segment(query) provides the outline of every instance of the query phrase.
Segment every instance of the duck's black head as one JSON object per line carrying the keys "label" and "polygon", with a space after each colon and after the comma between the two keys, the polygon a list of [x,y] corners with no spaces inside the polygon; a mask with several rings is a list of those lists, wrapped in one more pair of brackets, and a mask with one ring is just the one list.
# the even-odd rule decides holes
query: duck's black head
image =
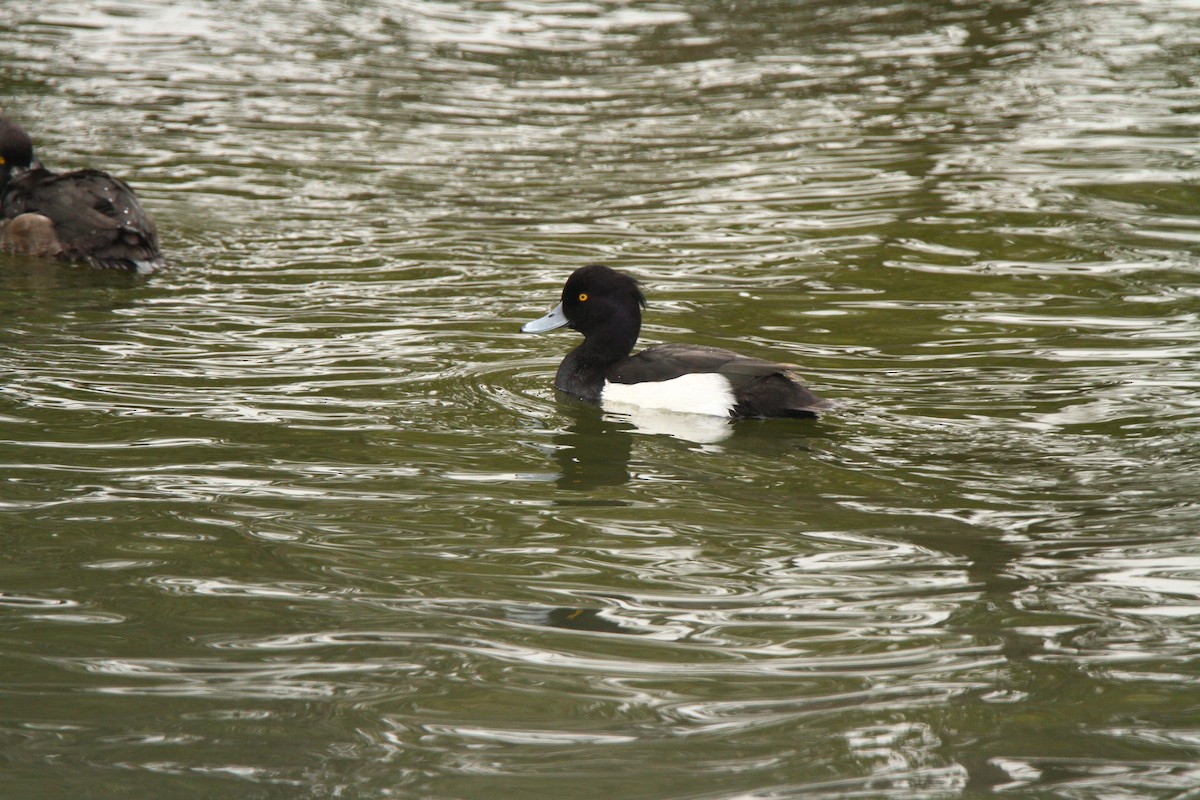
{"label": "duck's black head", "polygon": [[640,330],[641,320],[641,310],[646,304],[645,298],[636,281],[631,277],[603,265],[595,264],[583,267],[575,271],[566,281],[561,300],[562,309],[570,327],[586,337],[596,331],[617,326],[631,330],[634,340]]}
{"label": "duck's black head", "polygon": [[32,141],[26,132],[18,125],[0,117],[0,192],[5,187],[13,173],[40,167],[34,158]]}
{"label": "duck's black head", "polygon": [[599,363],[612,363],[628,355],[636,342],[641,326],[641,310],[645,305],[644,297],[634,278],[602,265],[589,265],[576,270],[567,280],[560,303],[548,314],[523,326],[523,332],[542,332],[568,326],[583,334],[586,340],[572,355]]}

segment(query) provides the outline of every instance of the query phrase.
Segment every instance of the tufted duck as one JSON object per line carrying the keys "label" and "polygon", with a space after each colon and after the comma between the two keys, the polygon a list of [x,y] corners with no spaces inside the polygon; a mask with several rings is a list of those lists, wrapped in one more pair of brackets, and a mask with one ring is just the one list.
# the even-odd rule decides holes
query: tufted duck
{"label": "tufted duck", "polygon": [[804,388],[790,365],[745,356],[720,348],[686,344],[668,344],[651,347],[629,356],[639,335],[644,297],[634,278],[602,265],[589,265],[576,270],[567,280],[560,303],[546,316],[523,325],[523,332],[542,332],[568,326],[584,335],[584,341],[567,355],[557,370],[555,385],[559,390],[586,401],[736,418],[776,417],[816,418],[817,412],[833,404]]}
{"label": "tufted duck", "polygon": [[144,211],[131,188],[122,181],[98,170],[87,169],[64,173],[47,171],[34,156],[31,139],[21,127],[8,120],[0,119],[0,247],[35,256],[85,262],[97,267],[149,273],[164,265],[154,223]]}

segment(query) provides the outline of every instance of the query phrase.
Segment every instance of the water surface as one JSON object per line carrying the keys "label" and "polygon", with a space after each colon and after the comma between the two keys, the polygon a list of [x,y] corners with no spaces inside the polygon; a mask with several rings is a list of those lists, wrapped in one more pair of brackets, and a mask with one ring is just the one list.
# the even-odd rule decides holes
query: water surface
{"label": "water surface", "polygon": [[[146,280],[0,255],[0,607],[0,771],[9,797],[303,797],[704,799],[823,797],[1185,798],[1200,787],[1200,547],[1197,543],[1200,355],[1200,17],[1188,2],[359,2],[7,0],[0,28],[0,106],[30,129],[50,166],[100,165],[129,179],[157,219],[173,267]],[[549,309],[571,269],[598,261],[636,274],[650,299],[643,342],[694,341],[800,363],[811,386],[840,405],[822,421],[652,426],[555,396],[552,373],[575,334],[520,335],[519,324]]]}

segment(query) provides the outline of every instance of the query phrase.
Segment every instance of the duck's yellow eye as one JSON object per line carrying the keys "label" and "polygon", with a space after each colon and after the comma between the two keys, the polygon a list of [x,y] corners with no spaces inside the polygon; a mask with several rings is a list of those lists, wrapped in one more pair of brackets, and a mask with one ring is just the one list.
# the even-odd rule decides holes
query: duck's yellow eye
{"label": "duck's yellow eye", "polygon": [[6,165],[6,161],[4,157],[0,155],[0,166]]}
{"label": "duck's yellow eye", "polygon": [[578,296],[578,300],[581,302],[585,302],[588,298],[588,294],[586,293],[580,293]]}

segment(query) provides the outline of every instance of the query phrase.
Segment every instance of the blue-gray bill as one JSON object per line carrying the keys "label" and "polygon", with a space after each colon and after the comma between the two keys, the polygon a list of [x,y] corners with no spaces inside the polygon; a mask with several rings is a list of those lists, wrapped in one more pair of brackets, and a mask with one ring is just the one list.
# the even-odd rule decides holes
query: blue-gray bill
{"label": "blue-gray bill", "polygon": [[564,313],[562,304],[560,302],[556,307],[544,316],[526,323],[521,329],[522,332],[531,333],[539,333],[548,331],[563,327],[570,324]]}

